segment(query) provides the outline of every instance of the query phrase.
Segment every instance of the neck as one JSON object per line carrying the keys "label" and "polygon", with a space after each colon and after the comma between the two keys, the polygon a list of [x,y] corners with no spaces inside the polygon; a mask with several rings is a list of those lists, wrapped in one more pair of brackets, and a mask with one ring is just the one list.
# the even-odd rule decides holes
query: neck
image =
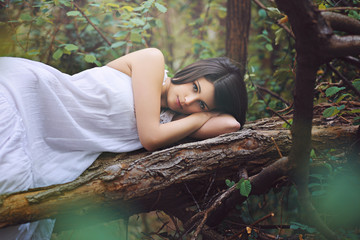
{"label": "neck", "polygon": [[167,108],[168,106],[167,101],[167,97],[169,86],[170,88],[171,79],[169,76],[167,79],[166,77],[165,83],[166,84],[162,85],[161,94],[161,107],[163,108]]}

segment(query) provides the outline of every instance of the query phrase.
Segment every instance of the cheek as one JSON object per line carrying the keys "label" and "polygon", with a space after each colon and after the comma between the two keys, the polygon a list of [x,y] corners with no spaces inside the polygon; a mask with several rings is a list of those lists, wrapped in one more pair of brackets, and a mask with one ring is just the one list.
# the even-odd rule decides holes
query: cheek
{"label": "cheek", "polygon": [[202,112],[201,108],[196,103],[192,104],[191,106],[189,106],[185,109],[186,113],[186,114],[190,114],[200,112]]}

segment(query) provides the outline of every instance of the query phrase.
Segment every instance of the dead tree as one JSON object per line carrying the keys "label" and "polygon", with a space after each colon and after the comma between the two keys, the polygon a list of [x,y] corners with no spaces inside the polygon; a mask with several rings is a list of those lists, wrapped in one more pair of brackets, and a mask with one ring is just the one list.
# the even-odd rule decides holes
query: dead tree
{"label": "dead tree", "polygon": [[[210,196],[217,194],[217,188],[226,189],[224,182],[225,178],[231,178],[238,173],[239,169],[246,169],[253,185],[252,194],[264,193],[270,189],[277,179],[285,176],[288,169],[288,160],[284,158],[273,164],[275,160],[279,158],[279,149],[284,156],[289,153],[291,145],[290,131],[282,126],[283,122],[277,118],[272,118],[248,124],[246,129],[241,131],[198,142],[187,143],[152,153],[142,151],[124,154],[104,154],[81,176],[75,182],[1,196],[0,207],[0,227],[12,225],[47,218],[57,218],[57,230],[75,227],[66,225],[67,221],[61,221],[70,215],[72,219],[81,218],[109,210],[106,219],[98,217],[93,221],[107,221],[130,216],[137,213],[161,210],[175,214],[179,219],[190,220],[176,213],[195,204],[194,199],[201,206],[209,201]],[[330,146],[346,147],[356,139],[356,126],[347,125],[327,126],[320,126],[313,129],[313,145],[318,148],[326,148]]]}

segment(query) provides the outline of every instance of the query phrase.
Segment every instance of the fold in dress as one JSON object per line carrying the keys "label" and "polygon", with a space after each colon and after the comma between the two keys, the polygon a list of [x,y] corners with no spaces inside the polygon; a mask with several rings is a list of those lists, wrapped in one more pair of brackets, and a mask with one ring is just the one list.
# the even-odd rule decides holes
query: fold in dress
{"label": "fold in dress", "polygon": [[[130,76],[107,66],[93,68],[71,76],[42,63],[20,58],[2,57],[0,61],[0,194],[24,190],[72,181],[91,165],[101,152],[127,152],[142,148],[137,132],[132,89]],[[0,239],[49,239],[51,235],[53,220],[43,220],[38,222],[0,229]],[[162,114],[163,122],[171,121],[172,113]],[[40,225],[39,222],[48,222]]]}

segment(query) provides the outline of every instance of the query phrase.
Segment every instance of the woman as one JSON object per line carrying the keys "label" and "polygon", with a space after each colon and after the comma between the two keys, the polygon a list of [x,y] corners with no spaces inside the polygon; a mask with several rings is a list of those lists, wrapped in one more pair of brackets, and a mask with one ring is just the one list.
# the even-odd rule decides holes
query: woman
{"label": "woman", "polygon": [[[6,193],[73,181],[103,152],[126,152],[135,150],[143,147],[150,151],[172,144],[188,136],[204,138],[238,130],[244,124],[247,101],[245,86],[238,69],[226,58],[203,60],[189,66],[175,75],[173,79],[164,76],[164,58],[160,50],[150,48],[134,52],[114,60],[103,67],[90,69],[71,76],[63,73],[45,64],[24,59],[12,58],[0,58],[0,193]],[[51,237],[51,224],[41,224],[37,222],[0,230],[0,236],[10,239],[17,237],[24,239],[31,238],[46,239]],[[161,108],[167,108],[173,112],[160,113]],[[52,220],[41,220],[49,223]]]}

